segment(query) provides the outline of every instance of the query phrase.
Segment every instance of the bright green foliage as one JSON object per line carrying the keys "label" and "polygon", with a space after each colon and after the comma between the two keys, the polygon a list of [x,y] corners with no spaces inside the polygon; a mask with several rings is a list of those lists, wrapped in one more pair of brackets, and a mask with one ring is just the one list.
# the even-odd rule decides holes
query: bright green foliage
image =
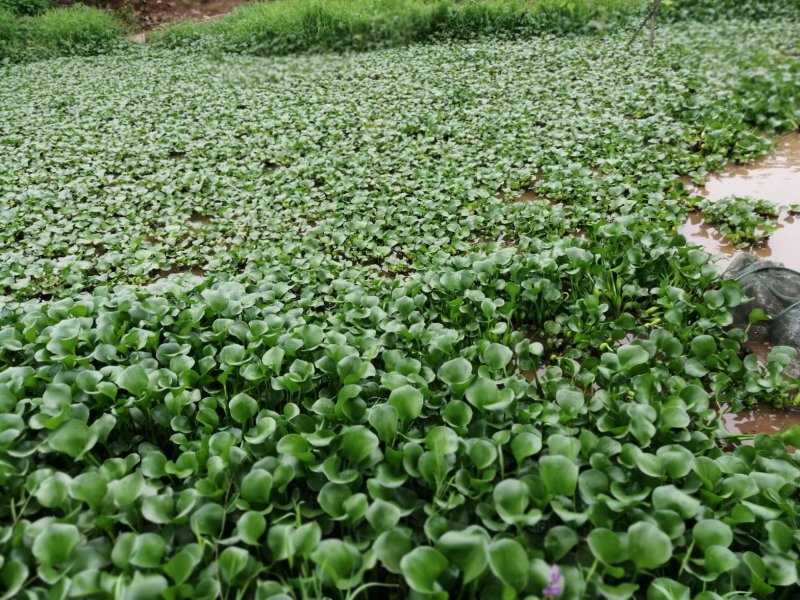
{"label": "bright green foliage", "polygon": [[[675,176],[704,173],[767,151],[763,133],[798,125],[797,64],[786,39],[800,35],[797,23],[739,22],[664,27],[662,47],[624,49],[627,36],[438,44],[355,56],[214,59],[143,49],[124,55],[2,67],[0,146],[5,160],[0,177],[0,270],[8,301],[0,311],[0,504],[0,579],[9,597],[173,598],[464,597],[540,597],[553,562],[562,568],[566,598],[790,597],[797,584],[800,454],[787,451],[798,430],[740,445],[723,430],[717,407],[737,409],[759,400],[791,403],[799,384],[781,376],[792,350],[775,348],[765,366],[743,353],[744,332],[728,328],[742,291],[673,229],[686,216],[686,194]],[[212,277],[166,277],[166,270],[199,267],[215,272]],[[784,98],[759,122],[754,108],[773,97]],[[543,200],[516,204],[509,201],[531,187]]]}
{"label": "bright green foliage", "polygon": [[41,13],[50,8],[52,4],[51,0],[0,0],[0,10],[5,10],[11,13],[19,15],[33,15]]}
{"label": "bright green foliage", "polygon": [[[520,238],[554,239],[635,210],[648,223],[673,226],[685,219],[685,193],[674,175],[691,171],[696,177],[766,151],[769,143],[742,119],[766,97],[787,99],[773,106],[763,127],[782,131],[800,120],[796,88],[799,67],[784,48],[787,24],[726,24],[704,34],[683,24],[663,33],[674,45],[652,53],[640,46],[621,52],[629,36],[433,45],[344,57],[328,56],[265,60],[239,57],[218,60],[140,49],[134,54],[67,63],[51,62],[4,68],[0,97],[4,170],[0,175],[0,286],[12,298],[59,295],[98,286],[152,281],[174,272],[242,272],[242,277],[256,281],[276,268],[293,280],[328,284],[337,277],[357,281],[399,276],[443,263],[487,240],[514,241],[524,251],[531,243]],[[481,299],[481,320],[498,319],[506,308]],[[220,296],[213,300],[221,317],[241,301]],[[577,274],[588,258],[577,248],[570,250],[571,269]],[[533,188],[544,200],[511,204],[524,189]],[[625,282],[608,273],[601,286],[621,287]],[[454,272],[444,272],[447,286],[461,285]],[[407,83],[409,63],[422,85]],[[412,313],[420,308],[410,301],[402,309]]]}
{"label": "bright green foliage", "polygon": [[16,61],[25,60],[36,60],[53,57],[74,55],[89,56],[107,52],[122,45],[122,28],[111,14],[97,9],[79,4],[65,8],[56,8],[43,12],[37,9],[21,14],[36,14],[30,17],[17,17],[11,12],[7,11],[0,0],[0,63],[5,57]]}
{"label": "bright green foliage", "polygon": [[22,40],[23,34],[20,21],[12,12],[0,5],[0,59],[17,52]]}
{"label": "bright green foliage", "polygon": [[703,200],[696,205],[702,210],[705,220],[716,227],[722,233],[735,244],[745,247],[765,241],[778,228],[777,219],[779,210],[777,206],[767,201],[749,198],[729,197],[716,201]]}
{"label": "bright green foliage", "polygon": [[376,49],[435,39],[466,39],[484,35],[521,36],[536,35],[543,32],[568,33],[605,30],[619,25],[642,5],[641,0],[473,0],[463,2],[452,0],[280,0],[243,5],[226,18],[203,23],[185,21],[156,30],[150,37],[157,43],[172,47],[189,45],[200,48],[260,55]]}

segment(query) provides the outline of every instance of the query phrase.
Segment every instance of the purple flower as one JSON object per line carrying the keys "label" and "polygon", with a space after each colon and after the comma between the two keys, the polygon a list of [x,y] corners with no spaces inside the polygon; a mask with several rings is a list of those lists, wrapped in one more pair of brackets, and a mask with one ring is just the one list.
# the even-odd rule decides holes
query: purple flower
{"label": "purple flower", "polygon": [[548,578],[547,585],[543,590],[543,594],[546,600],[553,600],[556,598],[560,597],[563,591],[561,586],[563,579],[560,569],[557,565],[553,565]]}

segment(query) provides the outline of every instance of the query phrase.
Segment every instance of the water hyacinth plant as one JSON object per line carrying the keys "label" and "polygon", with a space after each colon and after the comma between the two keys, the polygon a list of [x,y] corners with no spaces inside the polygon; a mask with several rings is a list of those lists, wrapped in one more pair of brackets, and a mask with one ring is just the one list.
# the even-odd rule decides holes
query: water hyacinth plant
{"label": "water hyacinth plant", "polygon": [[551,567],[550,575],[548,576],[547,585],[541,592],[546,600],[554,600],[559,597],[560,597],[563,591],[561,586],[563,581],[563,577],[560,570],[556,564]]}
{"label": "water hyacinth plant", "polygon": [[800,427],[768,435],[730,435],[720,415],[762,402],[797,405],[800,382],[783,376],[796,351],[775,346],[763,362],[745,351],[746,332],[732,327],[731,310],[746,301],[737,282],[724,280],[709,256],[676,232],[691,202],[678,176],[698,177],[770,150],[769,136],[800,124],[799,68],[791,40],[800,37],[800,23],[781,17],[664,24],[652,51],[643,42],[626,49],[628,30],[604,37],[455,41],[361,54],[256,58],[143,47],[90,60],[75,58],[0,67],[0,287],[0,583],[4,598],[549,598],[570,599],[790,597],[798,584]]}

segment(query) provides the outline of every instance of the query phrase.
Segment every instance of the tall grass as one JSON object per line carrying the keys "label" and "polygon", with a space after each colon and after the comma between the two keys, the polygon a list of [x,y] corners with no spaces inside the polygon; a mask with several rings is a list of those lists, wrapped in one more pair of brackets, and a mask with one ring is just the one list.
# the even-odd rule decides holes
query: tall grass
{"label": "tall grass", "polygon": [[500,33],[574,32],[604,28],[628,16],[642,5],[643,0],[468,0],[461,2],[450,0],[279,0],[245,5],[223,19],[202,23],[186,22],[168,26],[150,36],[157,43],[168,46],[199,45],[220,50],[256,54],[278,54],[348,50],[359,50],[399,45],[436,38],[464,38]]}
{"label": "tall grass", "polygon": [[781,18],[794,20],[800,18],[800,0],[673,0],[663,3],[660,11],[667,20],[681,20],[685,19],[704,20],[716,20],[720,18],[744,18],[752,20]]}
{"label": "tall grass", "polygon": [[11,56],[17,53],[21,45],[23,35],[20,26],[20,21],[13,13],[6,9],[0,7],[0,59],[6,56]]}
{"label": "tall grass", "polygon": [[20,15],[35,15],[43,12],[50,8],[52,4],[51,0],[0,0],[0,10],[5,10],[12,13]]}
{"label": "tall grass", "polygon": [[7,11],[0,10],[0,59],[5,58],[13,60],[34,60],[67,55],[93,55],[107,51],[119,45],[122,39],[122,29],[110,13],[78,4],[67,8],[52,9],[34,17],[17,17]]}

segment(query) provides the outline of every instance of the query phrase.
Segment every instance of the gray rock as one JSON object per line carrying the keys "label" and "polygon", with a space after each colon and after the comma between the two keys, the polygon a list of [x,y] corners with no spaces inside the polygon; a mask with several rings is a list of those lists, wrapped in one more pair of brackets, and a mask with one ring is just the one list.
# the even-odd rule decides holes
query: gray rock
{"label": "gray rock", "polygon": [[771,261],[762,261],[753,255],[742,253],[734,259],[723,275],[727,279],[733,279],[739,282],[743,292],[750,300],[741,306],[733,309],[733,327],[747,329],[749,312],[759,307],[772,319],[752,325],[748,333],[748,339],[752,341],[793,347],[799,352],[785,372],[792,377],[800,377],[800,273],[784,267],[782,264]]}

